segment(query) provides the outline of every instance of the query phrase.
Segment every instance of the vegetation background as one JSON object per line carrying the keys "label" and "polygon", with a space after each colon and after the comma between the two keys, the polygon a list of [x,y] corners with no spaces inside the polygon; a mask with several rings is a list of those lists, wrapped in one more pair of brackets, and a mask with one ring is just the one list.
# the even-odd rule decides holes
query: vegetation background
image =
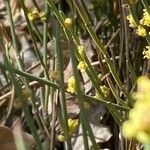
{"label": "vegetation background", "polygon": [[[144,75],[149,77],[149,47],[144,48],[150,44],[149,39],[149,31],[150,20],[149,9],[150,1],[146,0],[48,0],[0,0],[0,99],[0,149],[7,150],[17,150],[35,149],[44,150],[65,149],[72,150],[83,149],[88,150],[92,149],[96,150],[100,149],[121,150],[149,149],[149,142],[142,144],[135,139],[135,134],[133,140],[124,138],[122,134],[122,126],[125,120],[127,120],[129,112],[134,106],[135,100],[131,94],[137,90],[136,82],[138,77]],[[146,18],[149,22],[146,24],[140,20],[143,16],[143,8],[148,13]],[[149,130],[147,135],[144,134],[144,139],[150,139]],[[130,133],[135,126],[131,126]],[[147,112],[142,114],[146,115],[150,111],[145,111]],[[149,127],[150,121],[147,122]],[[146,89],[150,89],[149,85]]]}

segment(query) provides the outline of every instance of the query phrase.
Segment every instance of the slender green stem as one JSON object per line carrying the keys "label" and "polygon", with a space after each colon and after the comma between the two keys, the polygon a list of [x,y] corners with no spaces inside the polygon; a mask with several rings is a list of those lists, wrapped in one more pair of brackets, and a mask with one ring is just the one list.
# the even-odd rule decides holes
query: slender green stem
{"label": "slender green stem", "polygon": [[[17,74],[25,77],[31,80],[34,80],[44,84],[48,84],[46,85],[51,86],[56,89],[59,89],[59,85],[58,84],[42,78],[38,77],[35,76],[28,73],[24,72],[12,67],[13,66],[9,66],[11,67],[11,71]],[[103,99],[98,99],[90,96],[84,95],[84,99],[88,99],[92,101],[95,101],[106,104],[106,106],[109,105],[113,105],[117,108],[119,108],[125,110],[130,110],[130,108],[121,106],[116,104],[112,103],[108,100],[107,101]],[[9,71],[9,68],[5,65],[1,63],[0,64],[0,68],[4,69]]]}
{"label": "slender green stem", "polygon": [[[62,53],[60,46],[61,46],[60,40],[61,38],[59,36],[60,29],[57,21],[56,24],[55,36],[56,46],[56,52],[57,56],[58,68],[60,76],[60,83],[59,81],[60,87],[60,98],[61,110],[62,120],[64,132],[65,137],[69,137],[68,119],[67,112],[66,102],[65,91],[64,77],[63,68],[64,68],[63,65],[64,64],[63,60]],[[70,138],[67,138],[67,146],[69,150],[71,150],[72,149],[71,142]]]}
{"label": "slender green stem", "polygon": [[35,137],[35,139],[38,145],[38,149],[41,150],[42,150],[42,146],[41,142],[39,138],[39,134],[38,136],[37,131],[34,124],[34,121],[28,109],[28,107],[26,104],[23,108],[26,118],[28,124],[34,137]]}
{"label": "slender green stem", "polygon": [[[12,15],[11,10],[10,1],[8,0],[4,1],[6,2],[6,4],[8,15],[8,20],[9,18],[11,32],[13,44],[14,50],[15,58],[17,62],[17,64],[20,70],[24,71],[24,67],[23,62],[20,56],[19,51],[20,51],[18,43],[17,38],[15,31],[15,29]],[[28,86],[26,79],[23,79],[26,87],[27,86]]]}
{"label": "slender green stem", "polygon": [[[84,117],[83,124],[84,124],[86,128],[90,138],[93,145],[93,148],[96,150],[100,149],[99,148],[95,140],[95,138],[93,134],[92,130],[90,126],[89,121],[87,116],[82,102],[83,98],[83,95],[81,90],[80,87],[79,74],[78,74],[76,66],[77,66],[77,62],[74,52],[74,48],[71,48],[71,54],[73,70],[76,83],[75,82],[76,88],[76,92],[79,105],[80,109],[80,113],[82,117],[83,119]],[[84,139],[84,136],[83,137]]]}
{"label": "slender green stem", "polygon": [[[53,87],[57,89],[59,89],[59,85],[50,81],[43,78],[38,77],[33,75],[19,70],[15,68],[10,65],[11,71],[19,75],[26,77],[31,80],[39,81],[41,83],[46,84]],[[4,69],[8,71],[9,71],[9,68],[3,64],[1,62],[0,64],[0,68]]]}
{"label": "slender green stem", "polygon": [[126,90],[121,82],[116,70],[113,65],[109,56],[105,48],[100,40],[97,36],[93,29],[92,28],[89,20],[87,15],[86,14],[86,13],[83,8],[81,2],[79,2],[79,0],[76,1],[74,0],[74,3],[81,17],[84,22],[85,26],[91,37],[97,46],[100,51],[98,53],[100,53],[101,52],[103,55],[111,72],[113,77],[117,84],[120,88],[124,94],[125,94],[128,99],[129,103],[130,101],[131,98],[130,95]]}
{"label": "slender green stem", "polygon": [[83,136],[84,148],[85,150],[89,150],[88,137],[86,129],[86,125],[85,125],[83,116],[80,115],[81,117],[80,116],[81,120],[82,129],[83,133],[82,131]]}
{"label": "slender green stem", "polygon": [[[47,80],[49,80],[49,76],[47,76],[48,64],[47,60],[48,52],[47,48],[48,36],[48,18],[50,17],[46,16],[46,20],[44,22],[43,37],[43,61],[45,65],[46,70],[44,70],[44,74],[45,74]],[[50,87],[46,85],[45,88],[45,101],[44,108],[45,112],[47,111],[48,107],[48,103],[50,91]],[[47,15],[48,11],[48,7],[49,8],[47,3],[45,0],[45,12]]]}
{"label": "slender green stem", "polygon": [[[5,65],[4,65],[7,69],[11,77],[11,80],[13,84],[15,89],[15,93],[20,99],[24,105],[23,106],[23,110],[25,114],[27,122],[32,133],[37,143],[38,147],[39,150],[42,150],[42,147],[41,142],[37,133],[37,130],[34,124],[33,118],[32,118],[27,106],[26,101],[24,97],[22,95],[21,89],[22,89],[20,84],[18,83],[20,82],[16,82],[16,77],[13,71],[12,72],[12,68],[6,56],[4,54],[4,59]],[[0,67],[2,67],[1,64]]]}
{"label": "slender green stem", "polygon": [[[79,53],[77,49],[78,48],[74,49],[76,56],[77,57],[79,61],[85,61],[88,67],[87,68],[89,69],[86,69],[86,72],[91,80],[91,83],[92,81],[94,87],[97,89],[98,93],[100,93],[101,96],[103,96],[103,94],[100,89],[100,81],[97,76],[96,72],[95,71],[92,67],[91,64],[86,55],[85,54],[83,59],[82,57]],[[67,29],[64,28],[64,26],[63,26],[66,37],[67,37],[68,41],[71,39],[73,39],[74,43],[78,46],[80,46],[81,45],[79,39],[72,28],[67,30]],[[65,16],[63,12],[60,12],[60,16],[61,18],[60,22],[65,19]],[[97,82],[98,80],[99,82]]]}
{"label": "slender green stem", "polygon": [[149,15],[150,15],[150,8],[148,4],[147,0],[141,0]]}
{"label": "slender green stem", "polygon": [[28,29],[30,33],[33,44],[36,54],[40,61],[43,68],[46,73],[47,78],[49,75],[47,69],[45,68],[45,64],[44,63],[41,55],[37,47],[37,45],[35,41],[36,41],[34,36],[30,21],[27,14],[28,14],[28,11],[25,5],[23,0],[21,0],[19,1],[23,9],[24,13],[27,23]]}
{"label": "slender green stem", "polygon": [[112,106],[117,108],[115,109],[119,109],[124,111],[128,111],[132,108],[123,106],[110,102],[108,98],[108,100],[104,99],[106,100],[98,98],[97,98],[90,96],[84,94],[84,96],[83,94],[84,99],[90,100],[92,103],[94,101],[98,103],[101,103],[107,106],[106,107],[108,106],[111,107]]}

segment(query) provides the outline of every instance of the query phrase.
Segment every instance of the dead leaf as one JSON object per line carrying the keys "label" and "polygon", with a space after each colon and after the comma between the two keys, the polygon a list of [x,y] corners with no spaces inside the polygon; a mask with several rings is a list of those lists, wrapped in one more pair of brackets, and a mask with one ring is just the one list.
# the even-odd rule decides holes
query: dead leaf
{"label": "dead leaf", "polygon": [[[9,128],[5,126],[2,126],[1,124],[0,129],[0,150],[17,150],[14,137],[13,131]],[[30,150],[32,150],[32,147],[36,145],[36,143],[32,136],[29,134],[25,132],[21,132],[23,138],[26,144],[28,145],[29,149]],[[16,133],[14,134],[17,134],[21,131],[17,130],[15,131]]]}
{"label": "dead leaf", "polygon": [[[93,105],[91,109],[87,111],[87,113],[89,120],[91,128],[95,137],[96,142],[98,143],[102,143],[106,142],[112,137],[112,133],[110,131],[109,127],[101,123],[101,120],[106,112],[106,110],[107,110],[105,106],[98,104],[95,106]],[[84,146],[82,134],[82,128],[80,124],[79,128],[78,133],[72,138],[73,150],[79,150],[77,149],[84,150]],[[89,148],[90,146],[91,148],[92,144],[90,138],[88,137]]]}
{"label": "dead leaf", "polygon": [[17,150],[16,147],[15,142],[14,144],[14,139],[12,130],[7,127],[3,126],[0,126],[0,149],[3,150]]}

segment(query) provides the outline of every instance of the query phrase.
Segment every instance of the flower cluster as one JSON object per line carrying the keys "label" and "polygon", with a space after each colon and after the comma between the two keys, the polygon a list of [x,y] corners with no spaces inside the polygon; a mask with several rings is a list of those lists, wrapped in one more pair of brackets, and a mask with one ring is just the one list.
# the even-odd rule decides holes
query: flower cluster
{"label": "flower cluster", "polygon": [[110,93],[110,90],[107,86],[103,85],[104,86],[100,86],[100,90],[101,90],[104,96],[105,97],[107,97],[105,98],[109,97]]}
{"label": "flower cluster", "polygon": [[68,86],[67,91],[71,93],[75,93],[76,91],[76,87],[75,80],[74,76],[73,76],[69,78],[68,81]]}
{"label": "flower cluster", "polygon": [[138,35],[142,37],[146,37],[147,35],[147,28],[150,27],[150,16],[147,10],[145,9],[143,9],[143,16],[141,20],[140,19],[140,23],[138,26],[134,19],[132,15],[133,14],[129,14],[127,17],[128,22],[129,20],[129,26],[136,29],[137,36]]}
{"label": "flower cluster", "polygon": [[[136,29],[136,34],[142,37],[145,37],[149,34],[150,34],[150,33],[148,33],[147,34],[147,30],[149,30],[150,24],[150,15],[146,9],[143,9],[143,16],[141,20],[140,21],[140,25],[137,25],[132,15],[130,13],[127,17],[128,22],[129,20],[129,26]],[[144,57],[142,58],[145,58],[150,59],[150,46],[146,46],[146,49],[148,50],[144,50],[143,53]]]}
{"label": "flower cluster", "polygon": [[46,13],[42,11],[40,13],[37,9],[33,9],[35,10],[29,11],[28,16],[29,20],[34,21],[40,20],[45,21],[46,19]]}
{"label": "flower cluster", "polygon": [[80,61],[77,67],[81,72],[85,72],[86,68],[87,70],[87,66],[86,62],[82,61]]}
{"label": "flower cluster", "polygon": [[103,97],[108,98],[110,94],[110,90],[107,86],[103,85],[99,87],[101,88],[100,89],[102,93],[101,95],[97,92],[96,91],[95,98],[105,98]]}
{"label": "flower cluster", "polygon": [[150,16],[146,9],[143,9],[143,17],[140,21],[141,24],[146,26],[150,27]]}
{"label": "flower cluster", "polygon": [[129,26],[133,28],[136,28],[137,26],[135,21],[132,15],[130,14],[126,17],[129,22]]}
{"label": "flower cluster", "polygon": [[85,72],[85,71],[88,67],[87,63],[84,61],[85,55],[85,50],[83,45],[79,45],[78,48],[78,52],[80,56],[78,59],[79,61],[79,63],[77,67],[79,71],[80,70],[81,72]]}
{"label": "flower cluster", "polygon": [[143,51],[144,58],[150,59],[150,46],[146,46],[146,50]]}
{"label": "flower cluster", "polygon": [[[77,119],[68,119],[68,123],[69,135],[70,136],[75,133],[79,125],[79,120]],[[63,141],[67,140],[67,136],[66,138],[63,134],[61,134],[58,136],[58,140],[62,142],[65,142]]]}
{"label": "flower cluster", "polygon": [[67,29],[71,27],[73,23],[72,19],[70,18],[66,18],[64,21],[64,27]]}
{"label": "flower cluster", "polygon": [[147,32],[145,28],[141,25],[139,25],[136,31],[137,35],[141,36],[142,37],[146,37],[147,36]]}
{"label": "flower cluster", "polygon": [[75,133],[76,130],[79,124],[79,120],[77,119],[68,119],[68,121],[69,133],[71,136],[74,132]]}
{"label": "flower cluster", "polygon": [[79,45],[78,47],[78,51],[82,58],[83,55],[84,57],[84,46],[83,45]]}
{"label": "flower cluster", "polygon": [[135,92],[133,96],[136,101],[134,108],[129,112],[129,118],[123,125],[122,132],[123,130],[123,135],[128,138],[135,138],[141,142],[144,143],[149,143],[150,139],[150,81],[147,77],[143,76],[139,78],[137,82],[138,88],[137,92],[136,93]]}

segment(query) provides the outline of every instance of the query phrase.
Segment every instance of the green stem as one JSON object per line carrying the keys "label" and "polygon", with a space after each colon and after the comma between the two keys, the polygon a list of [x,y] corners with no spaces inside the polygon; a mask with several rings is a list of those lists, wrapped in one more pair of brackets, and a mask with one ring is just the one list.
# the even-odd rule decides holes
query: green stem
{"label": "green stem", "polygon": [[[55,33],[56,47],[56,52],[57,56],[58,68],[60,76],[60,83],[59,81],[60,87],[60,98],[61,110],[62,120],[64,132],[65,137],[69,137],[68,119],[67,112],[66,100],[65,93],[64,75],[63,64],[64,64],[63,60],[62,53],[60,46],[61,43],[60,42],[61,37],[60,39],[59,35],[60,29],[57,21],[56,23]],[[69,150],[71,150],[72,149],[71,142],[70,138],[67,138],[67,146]]]}
{"label": "green stem", "polygon": [[[51,86],[56,89],[59,89],[59,85],[50,81],[43,78],[38,77],[33,75],[19,70],[15,68],[10,65],[11,71],[17,74],[28,78],[28,79],[37,81],[41,83],[46,84],[49,86]],[[3,64],[1,62],[0,64],[0,68],[4,69],[9,71],[9,68]]]}
{"label": "green stem", "polygon": [[83,140],[84,144],[84,148],[85,150],[89,150],[88,137],[86,129],[86,125],[85,125],[83,116],[80,115],[82,128]]}
{"label": "green stem", "polygon": [[[4,1],[6,2],[6,4],[8,15],[8,20],[9,18],[11,32],[13,45],[14,49],[15,58],[17,62],[17,64],[20,70],[24,71],[24,67],[23,62],[20,56],[19,51],[20,51],[19,48],[17,38],[15,31],[15,29],[12,15],[11,10],[10,1],[8,0]],[[26,87],[28,85],[26,79],[23,79],[25,84]]]}
{"label": "green stem", "polygon": [[[78,74],[76,66],[77,66],[77,62],[74,52],[74,48],[71,48],[71,54],[73,70],[76,83],[75,82],[76,87],[76,91],[78,102],[80,109],[80,113],[82,117],[83,119],[84,117],[83,123],[85,126],[90,137],[91,141],[93,145],[94,150],[99,150],[99,148],[95,140],[95,137],[94,136],[91,128],[90,125],[88,118],[86,114],[86,112],[83,105],[82,101],[83,99],[83,95],[81,90],[80,87],[79,74]],[[85,138],[84,140],[86,140]],[[84,136],[83,137],[84,139]]]}
{"label": "green stem", "polygon": [[150,8],[148,4],[147,0],[141,0],[149,15],[150,15]]}
{"label": "green stem", "polygon": [[[44,62],[46,70],[45,70],[44,71],[45,76],[48,81],[50,79],[48,75],[47,77],[47,71],[45,71],[48,70],[48,64],[47,60],[48,52],[47,48],[48,36],[48,18],[50,17],[46,16],[46,20],[44,22],[43,37],[43,62]],[[45,86],[45,98],[44,103],[45,101],[44,108],[45,112],[47,111],[48,107],[48,103],[50,91],[50,87],[49,86]],[[45,0],[45,12],[47,15],[48,11],[48,7],[49,8],[47,3]]]}
{"label": "green stem", "polygon": [[[28,124],[31,131],[37,143],[38,147],[39,150],[42,150],[42,147],[41,142],[37,133],[37,130],[34,124],[33,119],[31,116],[30,111],[29,113],[28,107],[26,103],[26,101],[24,97],[22,95],[21,89],[22,89],[20,84],[18,83],[20,82],[16,82],[16,77],[8,60],[7,59],[7,58],[4,54],[4,59],[5,65],[3,66],[7,67],[7,69],[11,77],[11,80],[14,86],[15,90],[16,97],[17,96],[18,96],[23,104],[24,104],[23,106],[23,110],[26,117],[27,123]],[[1,64],[0,67],[2,67]]]}
{"label": "green stem", "polygon": [[122,83],[121,82],[116,70],[113,65],[109,56],[105,48],[100,40],[97,36],[93,29],[92,28],[89,20],[87,15],[86,14],[86,13],[83,8],[81,2],[79,2],[80,0],[75,1],[75,0],[74,1],[74,3],[84,23],[86,28],[90,35],[93,40],[97,46],[100,51],[98,53],[100,53],[101,52],[103,55],[106,61],[111,73],[112,73],[112,75],[117,84],[120,88],[124,94],[125,94],[128,99],[129,103],[131,99],[131,97],[130,95],[124,87]]}
{"label": "green stem", "polygon": [[43,68],[46,73],[47,78],[49,75],[47,69],[45,68],[45,64],[44,63],[41,55],[37,47],[36,41],[34,36],[31,24],[27,14],[28,14],[28,11],[25,5],[23,0],[21,0],[19,1],[21,5],[24,12],[24,14],[26,19],[29,32],[30,33],[34,48],[35,51],[37,56],[39,59]]}

